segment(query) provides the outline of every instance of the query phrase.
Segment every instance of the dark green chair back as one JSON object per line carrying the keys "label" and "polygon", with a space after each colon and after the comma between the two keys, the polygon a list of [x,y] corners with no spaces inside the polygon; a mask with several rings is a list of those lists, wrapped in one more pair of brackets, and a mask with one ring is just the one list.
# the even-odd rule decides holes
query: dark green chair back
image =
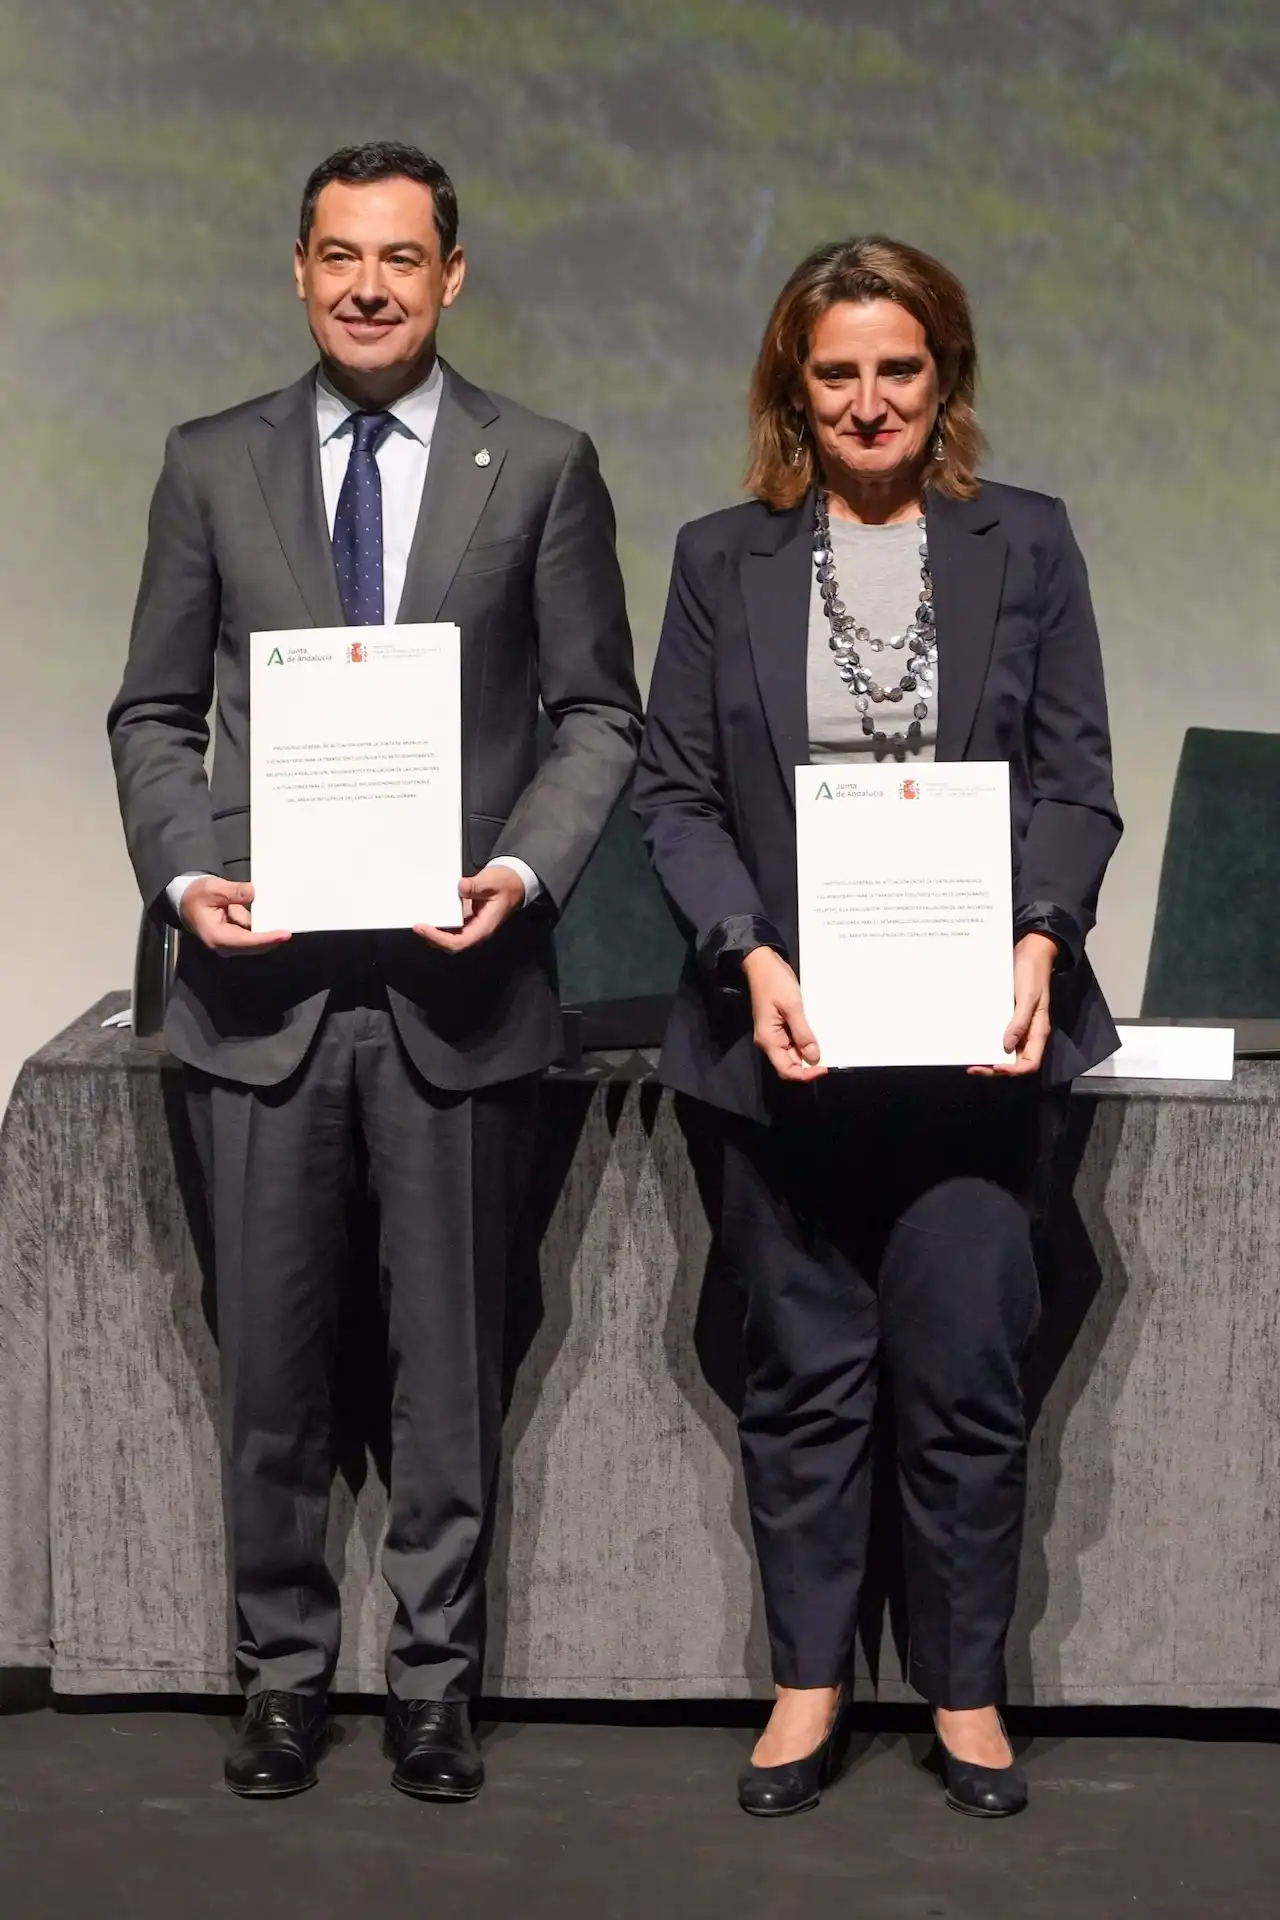
{"label": "dark green chair back", "polygon": [[1176,776],[1161,873],[1155,923],[1142,1004],[1142,1015],[1172,1018],[1280,1018],[1280,734],[1191,729],[1186,733]]}
{"label": "dark green chair back", "polygon": [[[652,871],[626,797],[615,810],[564,911],[556,933],[561,1003],[567,1007],[584,1007],[609,1001],[668,1001],[677,984],[686,948]],[[652,1038],[661,1039],[661,1020]]]}

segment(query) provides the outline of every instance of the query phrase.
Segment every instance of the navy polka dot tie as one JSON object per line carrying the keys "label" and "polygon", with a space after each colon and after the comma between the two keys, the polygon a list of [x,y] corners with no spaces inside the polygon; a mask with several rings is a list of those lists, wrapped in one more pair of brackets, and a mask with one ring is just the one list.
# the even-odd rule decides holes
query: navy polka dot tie
{"label": "navy polka dot tie", "polygon": [[392,423],[392,416],[385,412],[355,412],[352,416],[352,447],[338,502],[332,538],[339,589],[348,625],[378,625],[384,622],[382,493],[376,450]]}

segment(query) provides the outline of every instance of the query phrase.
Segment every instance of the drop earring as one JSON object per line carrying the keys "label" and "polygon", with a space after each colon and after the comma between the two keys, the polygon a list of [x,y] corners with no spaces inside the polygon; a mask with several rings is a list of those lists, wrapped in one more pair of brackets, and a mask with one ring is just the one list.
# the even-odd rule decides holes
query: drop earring
{"label": "drop earring", "polygon": [[946,419],[946,406],[943,402],[939,407],[935,423],[935,430],[932,447],[932,456],[935,461],[941,461],[945,451]]}
{"label": "drop earring", "polygon": [[791,460],[792,467],[797,468],[801,465],[805,450],[805,439],[806,429],[805,416],[797,411],[794,429],[796,440],[795,448]]}

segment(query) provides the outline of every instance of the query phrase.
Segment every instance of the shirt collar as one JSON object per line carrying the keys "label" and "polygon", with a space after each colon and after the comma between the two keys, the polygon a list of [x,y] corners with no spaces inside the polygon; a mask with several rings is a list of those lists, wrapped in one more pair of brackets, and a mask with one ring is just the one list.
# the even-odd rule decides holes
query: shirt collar
{"label": "shirt collar", "polygon": [[[443,371],[441,363],[437,358],[429,375],[387,410],[400,430],[426,447],[430,446],[439,409],[443,386]],[[318,370],[316,377],[316,414],[320,443],[324,444],[346,428],[351,417],[359,409],[328,382],[322,370]]]}

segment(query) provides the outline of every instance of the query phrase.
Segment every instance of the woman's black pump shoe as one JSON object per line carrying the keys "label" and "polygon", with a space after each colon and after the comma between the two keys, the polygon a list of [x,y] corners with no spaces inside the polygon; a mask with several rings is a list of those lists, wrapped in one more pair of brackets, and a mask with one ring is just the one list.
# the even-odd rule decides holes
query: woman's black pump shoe
{"label": "woman's black pump shoe", "polygon": [[[947,1805],[962,1813],[981,1818],[1008,1817],[1022,1811],[1028,1803],[1028,1786],[1025,1774],[1015,1761],[1007,1767],[998,1769],[985,1767],[959,1759],[950,1752],[938,1731],[936,1717],[934,1723],[936,1744],[934,1766],[944,1783]],[[1001,1730],[1008,1736],[1001,1719]]]}
{"label": "woman's black pump shoe", "polygon": [[812,1752],[799,1760],[772,1767],[749,1765],[741,1772],[738,1784],[739,1805],[747,1813],[757,1817],[782,1817],[802,1812],[818,1805],[824,1788],[836,1772],[845,1713],[844,1694],[838,1700],[830,1729],[822,1743]]}

